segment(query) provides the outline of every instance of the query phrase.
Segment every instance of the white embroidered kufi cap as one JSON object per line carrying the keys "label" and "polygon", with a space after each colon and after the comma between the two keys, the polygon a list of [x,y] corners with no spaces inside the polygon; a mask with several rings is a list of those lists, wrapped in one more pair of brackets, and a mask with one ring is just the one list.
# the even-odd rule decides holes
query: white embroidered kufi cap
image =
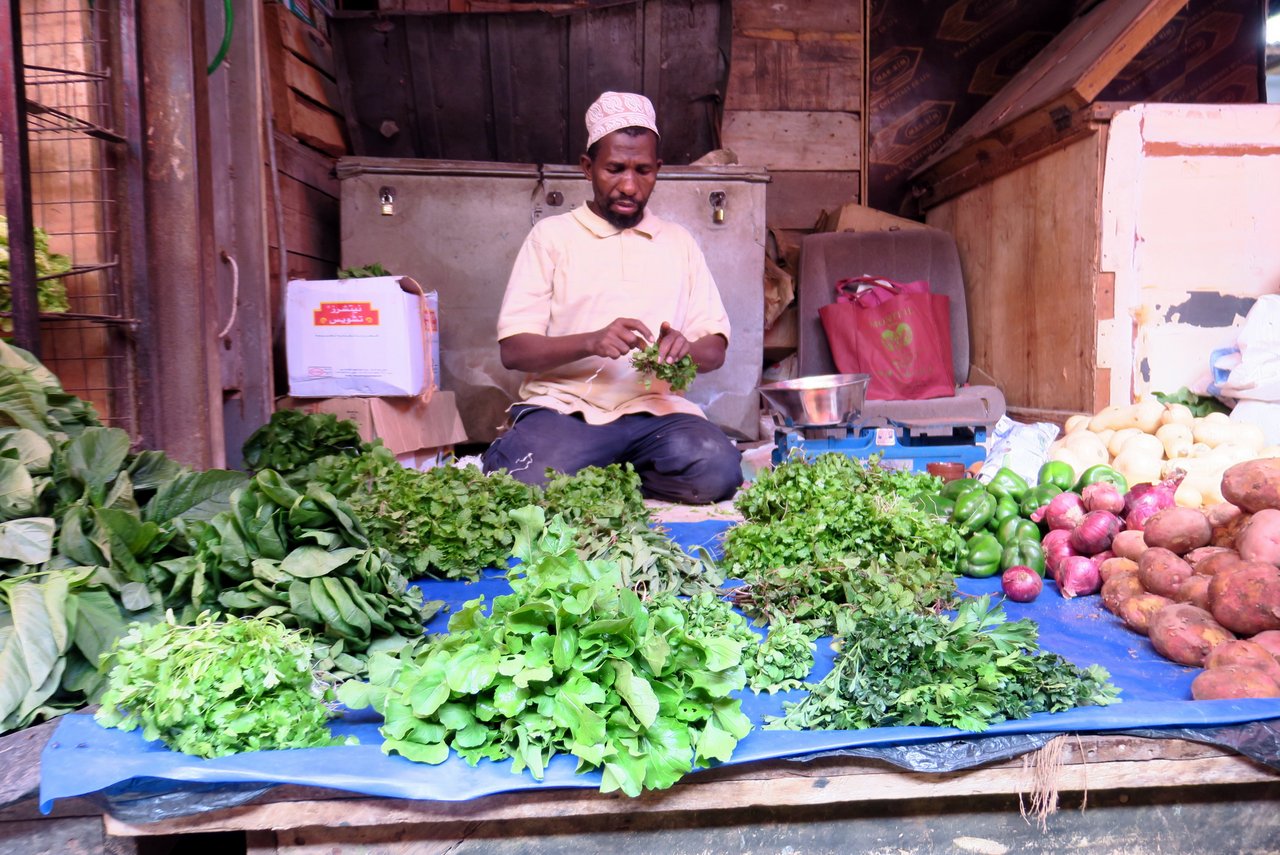
{"label": "white embroidered kufi cap", "polygon": [[632,126],[646,128],[658,134],[654,107],[648,98],[640,94],[606,91],[588,109],[584,118],[588,134],[588,148],[606,135],[623,128]]}

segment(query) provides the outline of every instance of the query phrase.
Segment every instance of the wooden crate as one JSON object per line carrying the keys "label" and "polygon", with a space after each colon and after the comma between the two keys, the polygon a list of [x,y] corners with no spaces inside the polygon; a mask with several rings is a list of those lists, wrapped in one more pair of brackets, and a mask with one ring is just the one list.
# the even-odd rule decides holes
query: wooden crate
{"label": "wooden crate", "polygon": [[283,6],[274,4],[266,7],[265,25],[272,117],[277,130],[313,148],[335,157],[346,154],[350,151],[334,67],[333,51],[329,40],[315,27],[308,24]]}

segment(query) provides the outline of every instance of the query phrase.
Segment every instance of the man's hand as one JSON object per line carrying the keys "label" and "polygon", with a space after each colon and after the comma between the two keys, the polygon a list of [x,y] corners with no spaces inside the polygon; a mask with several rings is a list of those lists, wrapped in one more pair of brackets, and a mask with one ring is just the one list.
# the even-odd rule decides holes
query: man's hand
{"label": "man's hand", "polygon": [[652,339],[652,334],[645,324],[637,319],[627,318],[617,318],[605,327],[590,334],[587,341],[587,348],[590,355],[606,358],[619,358],[634,349],[644,349]]}
{"label": "man's hand", "polygon": [[690,353],[690,344],[683,334],[667,322],[663,322],[661,326],[658,340],[659,346],[659,361],[665,363],[674,363]]}

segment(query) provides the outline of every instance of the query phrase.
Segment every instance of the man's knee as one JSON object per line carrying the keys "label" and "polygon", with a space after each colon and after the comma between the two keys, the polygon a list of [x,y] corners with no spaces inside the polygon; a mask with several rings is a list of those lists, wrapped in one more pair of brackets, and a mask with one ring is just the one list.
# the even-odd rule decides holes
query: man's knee
{"label": "man's knee", "polygon": [[742,483],[741,454],[728,438],[714,425],[707,423],[706,430],[681,431],[673,435],[664,458],[674,464],[670,474],[681,482],[681,491],[685,494],[677,500],[695,503],[705,503],[721,501],[730,497]]}

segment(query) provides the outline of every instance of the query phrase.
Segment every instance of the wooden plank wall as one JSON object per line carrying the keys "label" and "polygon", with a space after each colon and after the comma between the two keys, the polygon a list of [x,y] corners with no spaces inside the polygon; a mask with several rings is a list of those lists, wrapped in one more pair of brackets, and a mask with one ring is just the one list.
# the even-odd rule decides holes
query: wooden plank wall
{"label": "wooden plank wall", "polygon": [[1053,422],[1072,412],[1094,411],[1107,400],[1109,377],[1106,370],[1097,368],[1096,341],[1098,320],[1111,318],[1114,298],[1106,277],[1100,276],[1100,202],[1105,149],[1105,126],[1083,139],[999,177],[929,210],[927,223],[955,235],[966,281],[970,326],[971,382],[996,385],[1004,392],[1012,416]]}
{"label": "wooden plank wall", "polygon": [[310,25],[276,2],[267,2],[264,20],[276,166],[274,181],[267,162],[267,218],[273,305],[283,305],[279,273],[280,229],[274,192],[278,186],[288,278],[326,279],[335,277],[340,261],[338,183],[332,171],[336,157],[348,153],[346,129],[335,79],[333,51],[329,39],[318,27]]}
{"label": "wooden plank wall", "polygon": [[860,3],[833,4],[819,0],[731,0],[733,21],[730,70],[722,128],[722,145],[736,153],[741,164],[768,167],[773,178],[767,192],[767,219],[771,230],[812,230],[821,212],[858,199],[862,150],[862,84],[863,24]]}

